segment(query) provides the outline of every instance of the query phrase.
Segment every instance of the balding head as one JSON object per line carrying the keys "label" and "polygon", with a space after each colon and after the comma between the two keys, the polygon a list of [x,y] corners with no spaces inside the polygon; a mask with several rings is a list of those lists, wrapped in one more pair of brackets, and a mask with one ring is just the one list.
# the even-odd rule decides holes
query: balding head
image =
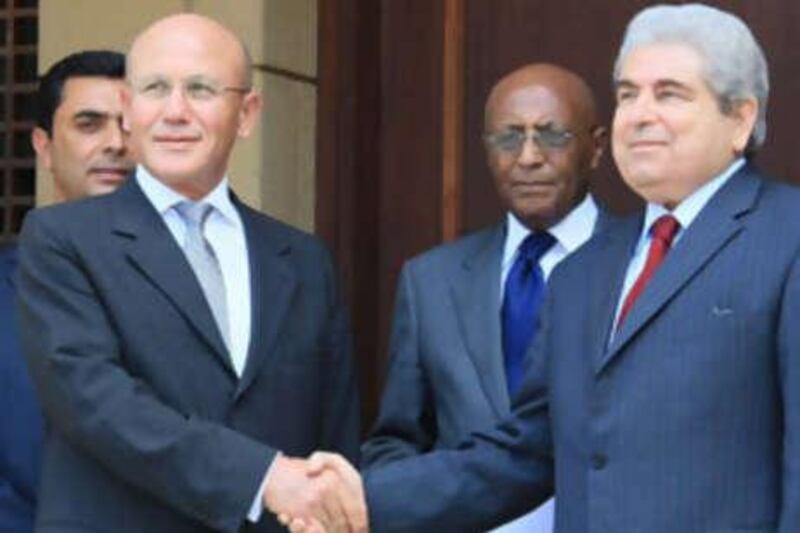
{"label": "balding head", "polygon": [[587,127],[597,126],[597,118],[594,97],[591,90],[583,79],[574,73],[559,66],[545,63],[527,65],[513,71],[502,78],[493,86],[486,103],[485,110],[485,126],[488,132],[489,121],[496,108],[512,97],[515,92],[523,88],[539,87],[546,88],[561,101],[565,108]]}
{"label": "balding head", "polygon": [[237,136],[247,136],[255,123],[261,107],[260,96],[251,89],[248,53],[235,34],[214,20],[195,14],[178,14],[159,20],[143,31],[133,42],[128,59],[129,94],[126,99],[125,116],[131,131],[131,144],[142,164],[150,173],[169,187],[190,198],[197,200],[209,193],[226,175],[229,157]]}
{"label": "balding head", "polygon": [[485,134],[488,162],[498,193],[506,208],[521,222],[532,230],[544,230],[557,223],[584,199],[588,190],[588,173],[598,165],[605,139],[605,129],[598,125],[593,95],[585,82],[577,75],[563,68],[548,64],[531,64],[516,70],[502,78],[492,89],[485,106]]}
{"label": "balding head", "polygon": [[173,41],[183,41],[189,44],[196,43],[199,36],[207,47],[215,48],[222,53],[229,54],[233,61],[231,66],[238,72],[239,80],[238,84],[245,87],[252,87],[252,62],[250,54],[242,40],[227,28],[213,19],[192,13],[182,13],[160,19],[149,26],[136,37],[131,45],[128,55],[128,73],[130,77],[134,70],[142,60],[147,58],[147,53],[154,44],[160,44],[166,37]]}

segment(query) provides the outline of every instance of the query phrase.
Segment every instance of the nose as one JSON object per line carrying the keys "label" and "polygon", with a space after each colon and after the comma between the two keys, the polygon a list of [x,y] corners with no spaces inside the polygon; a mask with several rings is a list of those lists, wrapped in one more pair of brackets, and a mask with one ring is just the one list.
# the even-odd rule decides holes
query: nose
{"label": "nose", "polygon": [[107,152],[117,155],[123,155],[126,151],[126,133],[123,129],[121,117],[111,123],[107,130],[104,149]]}
{"label": "nose", "polygon": [[648,92],[643,92],[640,95],[627,104],[625,110],[629,120],[637,125],[641,125],[649,123],[654,120],[655,113],[654,98]]}
{"label": "nose", "polygon": [[534,167],[543,163],[544,159],[544,153],[531,136],[527,135],[517,159],[517,164],[524,167]]}
{"label": "nose", "polygon": [[182,88],[177,87],[172,90],[165,103],[165,107],[164,111],[165,115],[165,120],[172,122],[182,122],[186,120],[189,112],[189,103]]}

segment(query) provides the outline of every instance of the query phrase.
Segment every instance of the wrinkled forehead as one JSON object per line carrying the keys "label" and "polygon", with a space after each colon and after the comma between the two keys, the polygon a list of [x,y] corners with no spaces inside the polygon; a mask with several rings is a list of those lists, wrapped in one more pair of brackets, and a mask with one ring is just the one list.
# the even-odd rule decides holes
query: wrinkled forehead
{"label": "wrinkled forehead", "polygon": [[496,95],[487,108],[487,120],[490,126],[495,127],[511,125],[522,125],[527,126],[552,124],[562,126],[571,126],[575,120],[575,113],[564,94],[546,85],[537,84],[516,87]]}

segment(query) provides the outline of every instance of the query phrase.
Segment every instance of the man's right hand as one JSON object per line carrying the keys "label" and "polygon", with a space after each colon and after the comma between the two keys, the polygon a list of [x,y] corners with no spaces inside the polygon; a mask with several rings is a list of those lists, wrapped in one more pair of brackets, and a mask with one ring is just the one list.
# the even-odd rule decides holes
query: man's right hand
{"label": "man's right hand", "polygon": [[264,506],[280,517],[281,521],[293,531],[302,531],[310,533],[326,532],[354,532],[363,533],[368,531],[366,505],[360,475],[343,457],[332,453],[317,452],[307,460],[278,456],[275,460],[264,494]]}

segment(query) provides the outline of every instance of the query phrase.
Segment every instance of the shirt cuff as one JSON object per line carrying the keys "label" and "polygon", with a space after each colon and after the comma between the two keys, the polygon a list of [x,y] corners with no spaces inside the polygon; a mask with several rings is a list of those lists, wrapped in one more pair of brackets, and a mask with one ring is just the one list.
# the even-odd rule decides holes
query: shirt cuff
{"label": "shirt cuff", "polygon": [[281,455],[279,451],[268,466],[262,481],[249,509],[247,516],[247,520],[252,523],[257,523],[260,519],[264,511],[263,496],[271,474],[274,463],[274,459]]}

